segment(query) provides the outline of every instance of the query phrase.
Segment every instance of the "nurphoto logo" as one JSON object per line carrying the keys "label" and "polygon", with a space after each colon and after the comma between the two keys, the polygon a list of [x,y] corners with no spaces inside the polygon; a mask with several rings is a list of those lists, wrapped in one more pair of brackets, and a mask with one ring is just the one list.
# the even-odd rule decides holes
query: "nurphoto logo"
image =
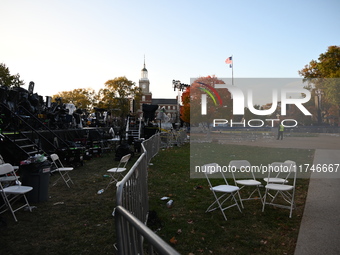
{"label": "nurphoto logo", "polygon": [[[232,116],[244,116],[246,107],[253,115],[260,116],[268,116],[276,112],[281,116],[281,119],[276,118],[258,119],[243,119],[240,121],[229,120],[222,117],[212,119],[213,128],[219,125],[230,125],[231,127],[237,125],[253,127],[261,127],[265,125],[265,123],[273,127],[278,120],[286,127],[294,127],[298,125],[298,121],[294,119],[282,119],[282,116],[286,116],[288,107],[295,106],[305,116],[310,116],[312,115],[303,104],[309,102],[311,98],[311,92],[308,90],[302,87],[300,82],[298,83],[301,87],[292,87],[291,83],[287,83],[291,86],[278,88],[277,79],[268,79],[266,91],[271,91],[271,94],[267,102],[270,103],[270,107],[263,109],[257,109],[253,106],[257,103],[253,92],[257,86],[252,86],[253,83],[257,84],[256,79],[247,79],[247,87],[242,81],[243,89],[239,88],[237,85],[219,84],[207,84],[203,82],[196,82],[202,86],[198,87],[202,92],[200,101],[201,109],[201,115],[203,116],[208,114],[208,96],[216,107],[230,107],[230,105],[225,105],[223,102],[223,96],[221,96],[224,90],[228,91],[231,95],[232,99]],[[285,79],[280,79],[281,81]]]}

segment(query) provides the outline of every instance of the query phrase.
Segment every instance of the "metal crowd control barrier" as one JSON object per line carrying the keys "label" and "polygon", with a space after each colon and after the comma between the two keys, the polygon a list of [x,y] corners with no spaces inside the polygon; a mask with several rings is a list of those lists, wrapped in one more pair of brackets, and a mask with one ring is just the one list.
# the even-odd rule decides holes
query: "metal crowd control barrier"
{"label": "metal crowd control barrier", "polygon": [[179,146],[185,143],[186,141],[187,143],[188,138],[187,131],[186,129],[182,129],[178,131],[178,136]]}
{"label": "metal crowd control barrier", "polygon": [[181,146],[187,139],[187,134],[186,129],[174,130],[172,129],[167,131],[161,132],[161,147],[166,148],[174,146]]}
{"label": "metal crowd control barrier", "polygon": [[116,203],[117,205],[114,211],[116,225],[117,247],[119,255],[127,255],[144,254],[148,250],[147,254],[180,254],[149,229],[146,225],[149,210],[148,199],[148,186],[147,175],[148,165],[150,161],[158,152],[160,148],[160,134],[158,133],[142,143],[142,154],[122,180],[117,183]]}
{"label": "metal crowd control barrier", "polygon": [[115,211],[116,219],[116,225],[119,221],[119,225],[116,226],[117,230],[117,234],[120,233],[118,245],[118,254],[130,255],[141,254],[151,254],[174,255],[179,255],[179,253],[163,240],[143,223],[135,217],[127,210],[121,206],[117,206]]}

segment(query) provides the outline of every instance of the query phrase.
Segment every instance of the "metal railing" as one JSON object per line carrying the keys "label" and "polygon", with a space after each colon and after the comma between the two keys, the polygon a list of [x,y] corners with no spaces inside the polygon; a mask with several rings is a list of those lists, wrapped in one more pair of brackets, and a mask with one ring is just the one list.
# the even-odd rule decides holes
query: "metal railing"
{"label": "metal railing", "polygon": [[113,213],[115,217],[118,254],[125,255],[134,254],[144,254],[145,252],[148,254],[180,254],[159,237],[151,230],[146,225],[149,211],[148,198],[148,189],[147,172],[150,161],[158,152],[160,148],[160,134],[156,133],[155,135],[142,143],[142,154],[122,180],[117,183],[116,203],[117,205]]}
{"label": "metal railing", "polygon": [[163,240],[143,223],[135,217],[127,210],[121,206],[117,206],[115,211],[116,221],[117,234],[122,234],[119,236],[118,249],[118,254],[130,255],[141,254],[148,253],[146,254],[178,255],[179,253]]}
{"label": "metal railing", "polygon": [[161,147],[163,148],[167,148],[175,146],[180,146],[187,141],[187,134],[186,129],[181,129],[177,131],[177,130],[172,129],[170,130],[161,132]]}
{"label": "metal railing", "polygon": [[157,155],[161,147],[160,133],[157,133],[150,138],[146,140],[142,143],[142,149],[145,154],[146,152],[146,154],[147,160],[146,158],[147,164],[149,164],[152,158]]}

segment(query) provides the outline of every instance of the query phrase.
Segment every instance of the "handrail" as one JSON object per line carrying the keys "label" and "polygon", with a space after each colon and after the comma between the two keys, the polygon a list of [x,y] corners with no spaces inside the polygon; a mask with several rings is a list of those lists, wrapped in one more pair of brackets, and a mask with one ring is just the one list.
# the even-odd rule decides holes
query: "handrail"
{"label": "handrail", "polygon": [[126,140],[128,139],[129,125],[130,117],[127,117],[126,128],[125,132],[125,136]]}
{"label": "handrail", "polygon": [[[120,247],[119,254],[129,255],[130,254],[143,254],[143,245],[145,239],[149,245],[149,254],[154,254],[153,251],[154,250],[160,254],[165,255],[180,255],[176,250],[163,240],[143,223],[135,217],[127,210],[122,206],[117,206],[115,212],[117,216],[116,219],[116,225],[126,230],[132,235],[136,237],[133,243],[130,242],[121,235],[119,239],[121,243]],[[136,232],[135,235],[130,232]]]}
{"label": "handrail", "polygon": [[[24,123],[25,123],[25,125],[29,127],[31,131],[35,133],[38,136],[43,139],[48,143],[54,147],[55,149],[55,145],[52,143],[42,135],[38,132],[23,118],[18,114],[12,111],[8,106],[3,103],[1,103],[1,106],[5,106],[4,107],[18,118]],[[40,149],[38,150],[42,150],[38,144],[37,145],[37,147]],[[23,109],[27,110],[24,108],[23,108]]]}
{"label": "handrail", "polygon": [[[38,118],[24,107],[20,106],[19,105],[18,109],[22,109],[32,117],[34,118],[36,122],[40,124],[40,126],[45,128],[45,129],[51,133],[56,137],[68,148],[69,148],[69,145],[60,137],[51,129],[47,126],[42,123],[39,119],[40,118]],[[50,146],[51,144],[55,147],[53,148],[56,148],[55,145],[50,142],[46,139],[45,140],[49,142]],[[33,127],[29,127],[32,128],[33,130]]]}

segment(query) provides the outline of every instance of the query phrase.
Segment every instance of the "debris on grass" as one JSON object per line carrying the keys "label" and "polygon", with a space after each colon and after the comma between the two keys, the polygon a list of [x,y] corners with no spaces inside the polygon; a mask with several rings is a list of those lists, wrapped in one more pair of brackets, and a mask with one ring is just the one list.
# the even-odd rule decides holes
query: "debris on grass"
{"label": "debris on grass", "polygon": [[173,237],[170,239],[170,243],[173,244],[177,244],[178,241],[177,240],[175,237]]}
{"label": "debris on grass", "polygon": [[52,205],[60,205],[65,203],[63,202],[57,202]]}

